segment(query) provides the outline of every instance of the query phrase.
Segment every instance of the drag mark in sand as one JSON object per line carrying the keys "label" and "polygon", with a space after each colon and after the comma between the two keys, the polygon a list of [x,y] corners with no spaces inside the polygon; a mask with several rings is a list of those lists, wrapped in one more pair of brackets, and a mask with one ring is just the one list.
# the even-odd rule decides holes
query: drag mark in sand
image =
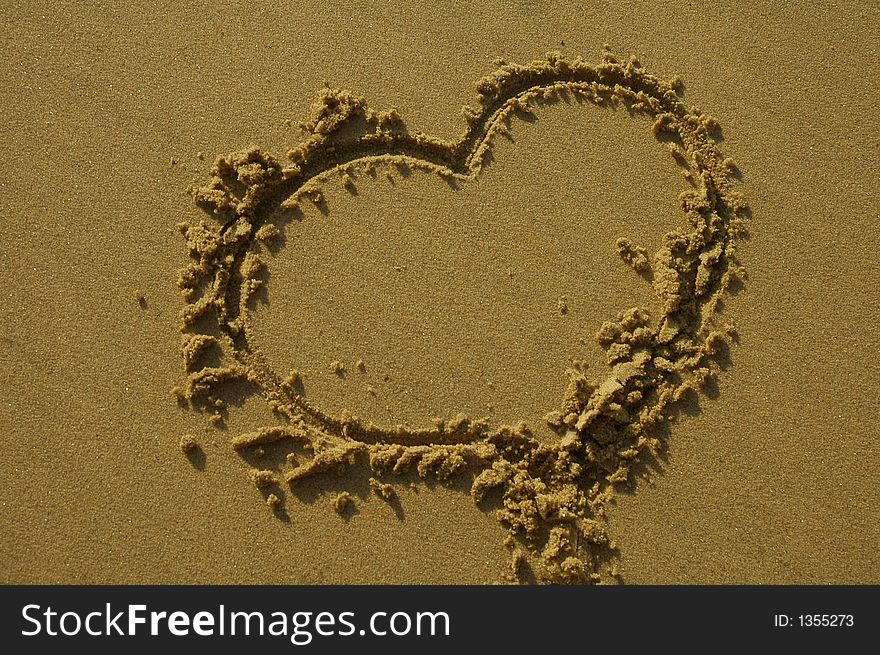
{"label": "drag mark in sand", "polygon": [[[275,467],[253,468],[250,475],[274,509],[282,503],[283,487],[329,471],[344,474],[357,468],[369,473],[372,491],[389,502],[396,501],[393,483],[402,473],[467,486],[476,503],[486,503],[491,492],[495,506],[490,508],[507,529],[512,579],[557,582],[600,582],[615,578],[615,546],[605,529],[604,516],[616,486],[628,482],[636,468],[665,448],[669,424],[678,402],[716,377],[736,331],[718,318],[722,299],[744,276],[734,253],[748,210],[740,194],[733,189],[735,166],[718,149],[714,119],[680,100],[678,84],[647,74],[634,59],[622,63],[607,51],[597,66],[552,53],[525,66],[498,61],[496,71],[477,83],[478,107],[465,109],[466,130],[455,142],[407,132],[395,110],[377,113],[352,93],[325,89],[306,128],[308,139],[288,152],[287,164],[257,149],[217,158],[210,182],[192,191],[196,202],[211,218],[179,225],[194,260],[180,272],[178,283],[186,303],[180,315],[185,380],[175,391],[179,399],[221,420],[224,389],[234,383],[267,400],[279,423],[232,438],[232,447],[247,459],[273,448]],[[320,187],[339,176],[347,189],[359,175],[375,175],[377,168],[402,166],[437,174],[454,186],[477,177],[483,169],[494,140],[514,120],[562,96],[601,107],[618,106],[651,119],[655,136],[666,143],[692,188],[679,196],[686,226],[667,234],[655,253],[621,238],[616,245],[621,258],[653,285],[656,308],[624,308],[617,317],[604,323],[596,336],[612,372],[603,379],[590,379],[581,371],[572,371],[565,397],[544,419],[558,438],[552,444],[536,439],[526,424],[494,425],[462,415],[425,429],[383,427],[347,414],[331,416],[302,397],[296,372],[274,371],[254,342],[247,300],[265,283],[266,253],[281,232],[273,217],[298,211],[299,202],[325,203]],[[332,501],[340,513],[352,501],[345,491]]]}

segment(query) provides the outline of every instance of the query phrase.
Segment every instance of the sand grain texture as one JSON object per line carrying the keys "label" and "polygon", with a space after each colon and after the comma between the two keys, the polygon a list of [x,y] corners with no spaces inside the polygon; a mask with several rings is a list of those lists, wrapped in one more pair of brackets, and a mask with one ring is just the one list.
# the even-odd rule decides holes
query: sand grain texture
{"label": "sand grain texture", "polygon": [[[318,4],[298,14],[272,3],[228,7],[144,5],[141,9],[32,4],[0,14],[7,58],[0,68],[5,127],[1,258],[7,296],[2,308],[0,425],[3,429],[2,580],[12,582],[491,582],[503,575],[509,558],[504,529],[457,485],[394,483],[394,496],[365,468],[345,476],[303,477],[269,508],[275,479],[248,470],[295,471],[308,460],[246,462],[231,440],[263,428],[276,418],[250,389],[229,392],[220,425],[176,404],[167,391],[180,382],[179,291],[173,282],[187,258],[176,224],[204,218],[184,191],[209,179],[214,155],[257,147],[280,156],[303,139],[297,127],[325,81],[363,96],[379,111],[396,105],[409,130],[454,141],[463,127],[457,107],[473,102],[473,82],[490,71],[495,57],[526,63],[554,49],[595,63],[605,41],[663,79],[682,76],[685,100],[711,113],[725,131],[720,147],[738,163],[752,216],[739,254],[750,272],[745,289],[724,302],[741,340],[730,351],[730,367],[670,427],[666,454],[608,509],[618,571],[626,582],[877,582],[877,411],[872,392],[877,380],[876,288],[877,140],[874,120],[877,10],[856,5],[808,14],[767,4],[734,14],[716,7],[555,7],[541,12],[490,5],[436,10],[402,3],[387,14],[370,6]],[[650,135],[650,123],[591,107],[568,107],[564,102],[538,109],[536,122],[515,121],[479,180],[454,190],[433,173],[338,182],[324,191],[329,213],[310,207],[269,264],[268,304],[256,310],[255,333],[283,364],[300,369],[305,391],[334,416],[347,408],[387,429],[401,420],[422,427],[433,415],[494,406],[496,426],[551,409],[565,389],[553,386],[577,352],[613,310],[639,305],[640,278],[617,255],[618,236],[654,252],[663,233],[680,225],[665,176],[682,180],[674,161]],[[496,329],[500,353],[467,342],[460,315],[446,329],[458,350],[486,359],[432,378],[413,365],[391,371],[399,386],[389,394],[383,361],[446,355],[399,340],[374,330],[372,342],[352,331],[375,315],[354,316],[362,288],[372,297],[392,283],[422,296],[448,281],[447,271],[488,279],[494,317],[506,301],[505,321],[480,322],[474,282],[459,285],[453,298],[474,334]],[[404,227],[378,241],[368,222],[394,215],[398,224],[420,212],[409,226],[446,254],[447,270],[432,270]],[[517,287],[505,286],[506,266],[475,268],[501,242],[517,271],[535,272]],[[334,269],[332,255],[350,255],[331,314],[316,303]],[[571,216],[595,222],[595,238],[573,247],[565,231]],[[210,355],[216,344],[203,340],[184,347],[191,362]],[[531,325],[533,346],[511,343],[517,325]],[[657,179],[644,179],[653,157],[667,162]],[[427,399],[406,400],[404,389],[428,388]],[[540,231],[522,217],[543,217],[553,229]],[[492,388],[476,375],[482,368],[499,376]],[[600,134],[614,140],[603,163]],[[282,329],[301,339],[279,347]],[[297,285],[314,289],[303,308]],[[329,370],[332,361],[344,362],[344,378]],[[312,337],[294,323],[308,316]],[[473,252],[450,247],[471,238]],[[544,545],[563,548],[557,534]],[[504,204],[484,201],[503,192]],[[630,175],[629,196],[618,191]]]}

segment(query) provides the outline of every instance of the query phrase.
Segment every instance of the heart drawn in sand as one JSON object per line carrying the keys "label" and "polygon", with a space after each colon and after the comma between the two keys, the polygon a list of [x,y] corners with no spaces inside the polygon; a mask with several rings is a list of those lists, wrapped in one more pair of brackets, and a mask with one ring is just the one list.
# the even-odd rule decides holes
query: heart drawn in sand
{"label": "heart drawn in sand", "polygon": [[[714,119],[682,103],[677,84],[647,74],[634,59],[620,63],[607,51],[597,67],[553,53],[524,66],[499,62],[495,72],[477,82],[478,106],[465,112],[466,128],[460,140],[448,141],[406,132],[396,111],[374,113],[363,99],[339,90],[325,90],[306,129],[309,138],[289,152],[286,164],[256,149],[216,159],[209,184],[193,190],[194,199],[211,217],[180,226],[194,260],[180,272],[178,283],[187,304],[181,312],[182,352],[187,376],[176,392],[181,401],[211,412],[217,422],[225,411],[224,390],[234,384],[266,399],[278,423],[234,437],[231,446],[253,465],[250,476],[276,511],[281,511],[286,487],[333,470],[343,488],[333,504],[341,514],[353,499],[344,488],[347,471],[369,471],[372,490],[395,503],[394,481],[404,475],[462,485],[508,529],[514,579],[559,582],[598,582],[616,577],[615,548],[602,521],[616,485],[628,482],[634,468],[664,449],[669,421],[682,397],[705,387],[717,374],[735,330],[718,318],[723,296],[743,279],[734,251],[748,211],[741,195],[732,188],[736,168],[718,149]],[[653,282],[654,313],[643,307],[627,308],[603,324],[595,338],[606,354],[610,373],[599,380],[572,374],[562,401],[545,419],[557,437],[553,442],[537,439],[525,425],[494,425],[462,415],[429,428],[382,427],[346,414],[333,416],[305,399],[298,376],[274,370],[256,346],[249,298],[267,283],[267,251],[278,246],[279,227],[272,219],[306,201],[323,205],[322,185],[341,176],[344,186],[382,166],[402,166],[440,176],[455,186],[480,176],[495,138],[540,101],[550,101],[566,93],[595,106],[622,106],[629,112],[651,118],[655,137],[666,142],[692,187],[679,197],[685,226],[667,234],[654,254],[621,238],[617,244],[620,257]]]}

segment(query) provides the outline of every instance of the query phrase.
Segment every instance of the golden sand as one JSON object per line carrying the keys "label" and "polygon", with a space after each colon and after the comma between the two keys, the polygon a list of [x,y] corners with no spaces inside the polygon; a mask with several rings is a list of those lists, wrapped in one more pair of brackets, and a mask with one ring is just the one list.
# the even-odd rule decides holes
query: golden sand
{"label": "golden sand", "polygon": [[[319,5],[297,12],[286,6],[97,8],[29,5],[0,14],[9,56],[0,69],[6,118],[2,258],[7,280],[2,316],[3,580],[10,582],[877,582],[876,386],[876,196],[877,140],[873,122],[878,11],[857,6],[810,14],[766,5],[734,14],[723,8],[525,8]],[[604,42],[641,60],[597,54]]]}
{"label": "golden sand", "polygon": [[[621,64],[608,52],[598,67],[554,53],[525,66],[499,61],[495,73],[477,82],[479,106],[464,110],[467,129],[456,142],[406,132],[396,111],[376,113],[352,93],[326,89],[304,129],[311,136],[289,152],[287,165],[256,149],[216,160],[211,183],[193,190],[194,198],[215,220],[180,225],[195,261],[181,271],[178,283],[188,304],[181,314],[182,354],[190,372],[177,394],[195,407],[219,413],[227,406],[222,387],[247,385],[268,403],[282,424],[233,437],[232,446],[239,451],[259,449],[257,457],[282,462],[277,478],[269,471],[255,471],[256,487],[278,489],[320,474],[361,466],[387,478],[414,470],[420,478],[465,479],[477,504],[497,488],[501,498],[491,511],[506,526],[518,576],[545,581],[599,581],[614,548],[600,521],[616,484],[627,483],[631,467],[664,448],[663,435],[671,407],[689,393],[701,390],[718,369],[716,355],[725,354],[735,329],[715,319],[723,295],[744,277],[735,255],[736,238],[743,236],[747,206],[728,180],[737,167],[717,149],[715,119],[683,104],[676,90],[680,81],[666,82],[643,71],[635,58]],[[615,320],[603,323],[596,338],[610,370],[592,380],[584,366],[570,368],[563,400],[543,418],[555,438],[538,439],[525,421],[502,426],[461,413],[450,419],[435,418],[432,428],[399,424],[386,428],[346,411],[335,417],[312,403],[298,373],[280,374],[257,346],[250,317],[255,293],[266,288],[272,267],[267,258],[280,238],[296,243],[301,201],[310,201],[327,215],[331,213],[323,187],[336,178],[354,196],[357,181],[397,169],[435,174],[455,185],[477,179],[487,165],[495,138],[508,134],[520,114],[534,121],[533,106],[566,101],[647,115],[655,137],[663,139],[692,187],[678,198],[686,228],[668,232],[649,261],[647,250],[622,237],[616,241],[620,256],[651,283],[655,296],[650,307],[623,308]],[[370,477],[370,487],[385,499],[393,497],[393,486]],[[441,359],[429,370],[450,385],[447,360]],[[330,373],[345,377],[344,364],[334,359]],[[491,319],[497,303],[484,303],[480,311]],[[347,266],[344,250],[335,259],[338,270]],[[568,313],[567,301],[559,301],[558,313]],[[368,295],[363,302],[392,302]],[[447,355],[456,359],[468,356],[460,351]]]}

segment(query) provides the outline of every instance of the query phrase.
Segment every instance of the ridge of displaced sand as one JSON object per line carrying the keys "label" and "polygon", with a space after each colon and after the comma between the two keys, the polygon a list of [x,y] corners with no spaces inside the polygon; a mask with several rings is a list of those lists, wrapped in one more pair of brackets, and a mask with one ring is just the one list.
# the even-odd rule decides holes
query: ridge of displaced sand
{"label": "ridge of displaced sand", "polygon": [[[342,473],[357,466],[370,470],[373,491],[388,501],[394,494],[387,481],[406,471],[441,481],[466,480],[476,503],[483,503],[491,490],[498,491],[497,517],[507,527],[512,578],[559,582],[599,582],[614,577],[614,546],[603,524],[604,511],[616,485],[627,481],[635,464],[651,457],[663,446],[666,425],[674,404],[712,379],[735,330],[717,319],[722,297],[743,278],[736,256],[736,241],[743,236],[747,206],[733,187],[734,164],[723,156],[716,143],[714,119],[680,100],[677,81],[664,81],[645,72],[634,59],[621,63],[607,52],[597,67],[553,53],[524,66],[497,61],[497,71],[477,82],[478,108],[465,108],[466,131],[455,142],[407,132],[396,111],[374,113],[363,99],[344,91],[325,89],[305,127],[308,139],[288,152],[288,164],[256,149],[216,159],[209,184],[192,190],[196,202],[211,218],[179,225],[194,260],[180,272],[178,283],[186,303],[180,315],[185,381],[175,390],[180,399],[220,417],[224,384],[244,382],[271,405],[279,423],[234,437],[231,445],[240,452],[269,448],[288,455],[278,470],[255,470],[251,478],[262,489],[272,489],[273,507],[280,503],[281,483],[290,485],[328,471]],[[604,379],[589,380],[583,372],[571,372],[568,389],[560,406],[545,418],[559,439],[550,445],[537,440],[525,425],[495,426],[462,415],[429,429],[383,428],[349,415],[330,416],[298,394],[297,374],[274,372],[253,342],[247,299],[265,282],[265,254],[281,232],[269,219],[277,210],[296,212],[299,202],[324,203],[321,185],[337,174],[345,184],[384,165],[407,166],[439,175],[454,185],[479,176],[495,137],[536,102],[568,95],[599,106],[614,104],[653,119],[653,134],[666,143],[693,188],[679,196],[686,226],[667,234],[655,254],[622,238],[617,244],[620,255],[637,273],[651,278],[659,312],[655,317],[646,308],[627,308],[601,328],[595,339],[604,350],[612,372]],[[294,455],[291,443],[310,456]]]}

